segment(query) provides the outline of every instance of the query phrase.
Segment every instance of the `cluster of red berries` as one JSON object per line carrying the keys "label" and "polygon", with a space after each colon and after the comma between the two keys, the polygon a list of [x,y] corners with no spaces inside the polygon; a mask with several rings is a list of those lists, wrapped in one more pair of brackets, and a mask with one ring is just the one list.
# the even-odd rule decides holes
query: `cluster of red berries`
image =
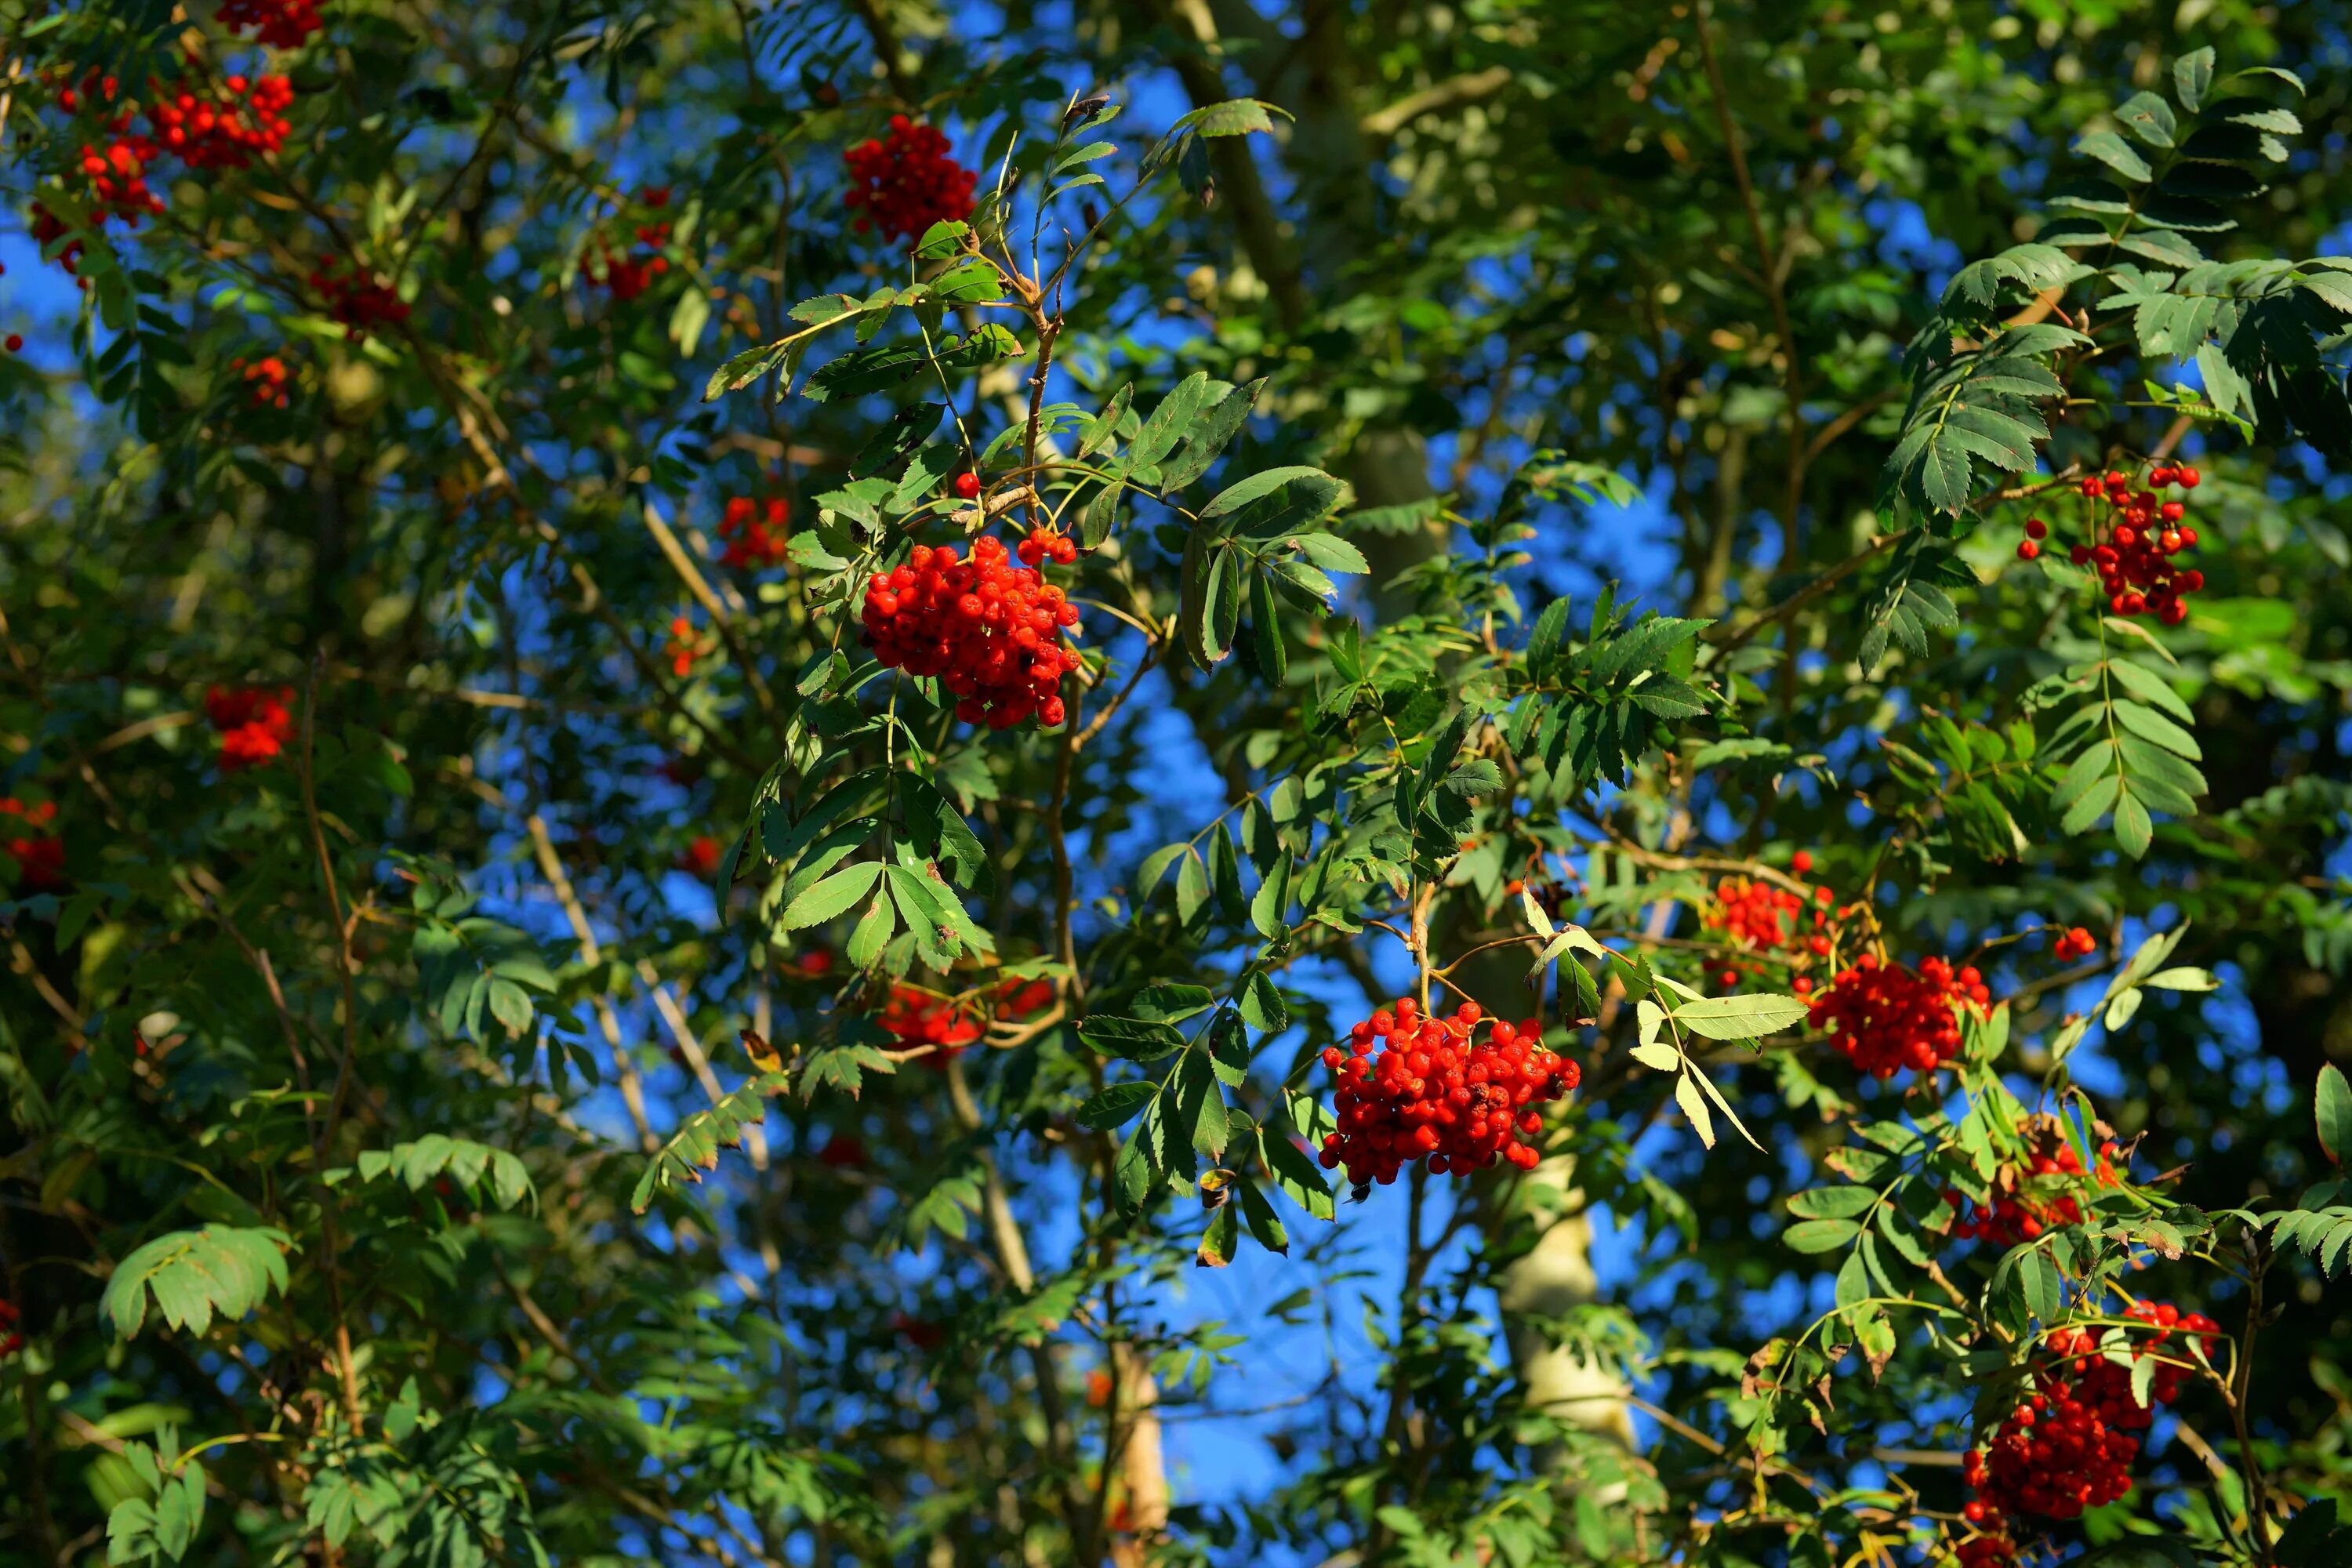
{"label": "cluster of red berries", "polygon": [[291,689],[227,688],[214,686],[207,690],[205,705],[209,721],[221,737],[220,765],[225,773],[259,765],[278,755],[291,730]]}
{"label": "cluster of red berries", "polygon": [[817,948],[794,956],[782,966],[788,974],[809,980],[822,979],[834,972],[835,956],[828,950]]}
{"label": "cluster of red berries", "polygon": [[957,698],[956,715],[964,721],[1005,730],[1034,715],[1046,727],[1062,724],[1066,708],[1057,689],[1063,676],[1080,668],[1081,657],[1062,640],[1062,631],[1078,625],[1078,611],[1034,568],[1013,566],[1003,542],[991,536],[975,540],[969,563],[961,558],[955,546],[915,546],[905,563],[872,578],[866,586],[862,624],[864,640],[882,664],[919,677],[935,677]]}
{"label": "cluster of red berries", "polygon": [[184,89],[159,100],[149,115],[158,142],[194,168],[240,169],[248,166],[256,157],[275,154],[282,146],[293,129],[285,113],[293,102],[294,89],[287,76],[267,75],[253,79],[231,74],[209,100]]}
{"label": "cluster of red berries", "polygon": [[255,27],[258,42],[272,47],[297,48],[322,26],[319,0],[221,0],[216,17],[222,26],[234,32]]}
{"label": "cluster of red berries", "polygon": [[248,384],[253,400],[259,405],[284,408],[288,406],[289,373],[282,359],[273,353],[249,363],[241,357],[231,360],[231,368],[241,371],[245,381]]}
{"label": "cluster of red berries", "polygon": [[2062,931],[2053,946],[2054,955],[2061,961],[2080,957],[2086,958],[2097,952],[2098,941],[2084,928],[2075,927]]}
{"label": "cluster of red berries", "polygon": [[[1763,955],[1775,955],[1799,945],[1798,932],[1806,908],[1811,907],[1812,932],[1801,945],[1813,957],[1827,957],[1833,949],[1828,929],[1835,902],[1833,891],[1825,886],[1811,889],[1811,898],[1743,876],[1729,876],[1717,882],[1714,898],[1699,910],[1701,924],[1737,949]],[[1734,962],[1717,976],[1726,989],[1738,984],[1744,973],[1762,973],[1762,963]],[[1798,876],[1809,874],[1814,862],[1810,851],[1800,850],[1791,858],[1791,871]],[[1801,977],[1793,983],[1800,995],[1811,992],[1811,981]],[[1811,961],[1800,955],[1792,961],[1801,965]]]}
{"label": "cluster of red berries", "polygon": [[816,1154],[817,1163],[830,1169],[863,1169],[870,1163],[866,1149],[860,1139],[851,1134],[835,1133]]}
{"label": "cluster of red berries", "polygon": [[[930,1047],[929,1054],[919,1058],[927,1067],[939,1069],[982,1035],[984,1027],[979,1005],[968,999],[958,1001],[902,982],[893,984],[878,1021],[906,1049]],[[1006,980],[995,988],[989,1000],[997,1019],[1015,1019],[1033,1016],[1052,1005],[1056,994],[1053,982],[1045,979],[1021,980]],[[818,954],[825,960],[825,968],[830,969],[830,955]]]}
{"label": "cluster of red berries", "polygon": [[347,341],[358,341],[389,325],[406,321],[411,307],[400,298],[395,289],[355,263],[336,257],[310,275],[310,283],[321,298],[328,315],[344,325]]}
{"label": "cluster of red berries", "polygon": [[1972,1205],[1957,1191],[1946,1191],[1945,1201],[1955,1210],[1954,1238],[1988,1242],[2005,1248],[2036,1239],[2049,1229],[2080,1223],[2084,1214],[2076,1194],[2064,1189],[2086,1178],[2100,1186],[2116,1186],[2121,1179],[2113,1160],[2121,1151],[2114,1142],[2101,1142],[2089,1171],[2056,1118],[2042,1117],[2033,1119],[2027,1134],[2033,1152],[2023,1163],[2003,1164],[1996,1173],[1988,1203]]}
{"label": "cluster of red berries", "polygon": [[1542,1129],[1538,1106],[1574,1089],[1580,1079],[1580,1068],[1543,1046],[1539,1021],[1486,1020],[1478,1005],[1465,1002],[1449,1017],[1424,1016],[1412,998],[1403,998],[1351,1028],[1349,1051],[1327,1047],[1321,1058],[1337,1078],[1336,1131],[1326,1138],[1318,1158],[1325,1169],[1345,1167],[1352,1185],[1392,1182],[1405,1164],[1426,1158],[1432,1173],[1465,1173],[1506,1160],[1524,1170],[1535,1167],[1541,1156],[1528,1142]]}
{"label": "cluster of red berries", "polygon": [[984,1026],[970,1005],[905,983],[894,983],[878,1020],[885,1031],[895,1037],[902,1049],[931,1048],[925,1061],[940,1067],[982,1036]]}
{"label": "cluster of red berries", "polygon": [[1925,959],[1916,972],[1901,964],[1885,964],[1866,953],[1809,1003],[1810,1026],[1834,1034],[1838,1047],[1856,1068],[1884,1080],[1906,1068],[1929,1073],[1958,1054],[1962,1040],[1957,1006],[1971,1006],[1980,1012],[1990,1005],[1990,992],[1973,965],[1957,971],[1940,956]]}
{"label": "cluster of red berries", "polygon": [[68,884],[64,874],[65,845],[50,828],[58,809],[53,800],[26,804],[11,795],[0,798],[0,817],[12,818],[24,831],[0,841],[19,867],[18,885],[29,892],[58,891]]}
{"label": "cluster of red berries", "polygon": [[911,244],[936,222],[967,219],[972,210],[976,173],[959,166],[949,154],[949,141],[936,129],[900,114],[892,116],[887,138],[867,140],[846,150],[845,163],[851,183],[845,202],[856,215],[853,226],[860,233],[877,230]]}
{"label": "cluster of red berries", "polygon": [[[2131,1367],[2106,1359],[2092,1332],[2061,1328],[2045,1342],[2056,1359],[2031,1377],[2032,1392],[2003,1418],[1989,1443],[1967,1455],[1963,1477],[1977,1494],[1962,1510],[1968,1522],[1988,1531],[1958,1547],[1959,1561],[1971,1566],[2010,1561],[2018,1552],[2011,1531],[2027,1515],[2065,1521],[2124,1497],[2132,1488],[2129,1468],[2158,1405],[2176,1399],[2188,1369],[2170,1358],[2156,1367],[2147,1406],[2133,1397]],[[2133,1360],[2152,1354],[2177,1332],[2196,1341],[2219,1335],[2219,1325],[2200,1313],[2180,1314],[2172,1305],[2137,1302],[2124,1315],[2158,1331],[2133,1346]]]}
{"label": "cluster of red berries", "polygon": [[691,673],[694,664],[705,650],[702,639],[698,636],[692,620],[682,613],[671,621],[664,651],[675,677],[684,679]]}
{"label": "cluster of red berries", "polygon": [[0,1359],[11,1356],[22,1347],[22,1335],[15,1331],[19,1319],[19,1311],[14,1302],[5,1298],[0,1298]]}
{"label": "cluster of red berries", "polygon": [[760,502],[741,495],[727,500],[719,531],[727,542],[721,559],[727,566],[751,567],[772,564],[786,557],[789,501],[780,496]]}
{"label": "cluster of red berries", "polygon": [[[2171,558],[2198,545],[2199,532],[2185,521],[2185,504],[2157,493],[2173,487],[2192,490],[2202,481],[2199,469],[2186,465],[2159,465],[2149,470],[2144,489],[2120,470],[2084,478],[2077,489],[2090,504],[2089,542],[2072,545],[2069,554],[2074,564],[2095,566],[2113,613],[2129,617],[2152,610],[2162,624],[2173,626],[2187,616],[2185,596],[2204,587],[2201,571],[2175,568]],[[2049,528],[2041,518],[2032,518],[2026,524],[2027,538],[2017,546],[2019,558],[2030,561],[2039,557]]]}
{"label": "cluster of red berries", "polygon": [[142,216],[164,211],[164,202],[151,190],[144,177],[149,167],[159,159],[161,151],[152,140],[132,129],[127,110],[104,123],[108,137],[103,144],[83,143],[78,168],[90,181],[90,191],[99,207],[98,223],[101,226],[110,218],[120,218],[127,227],[135,229]]}
{"label": "cluster of red berries", "polygon": [[[644,293],[670,267],[667,258],[658,253],[669,244],[673,226],[667,220],[652,220],[635,226],[635,243],[650,251],[652,255],[614,254],[600,234],[595,242],[604,262],[604,283],[619,301],[631,301]],[[668,187],[647,187],[640,191],[638,200],[646,207],[656,210],[667,207],[670,195]]]}
{"label": "cluster of red berries", "polygon": [[1077,552],[1076,542],[1068,536],[1046,526],[1038,525],[1032,528],[1027,537],[1017,546],[1016,553],[1024,565],[1037,567],[1049,559],[1056,564],[1067,565],[1076,562]]}

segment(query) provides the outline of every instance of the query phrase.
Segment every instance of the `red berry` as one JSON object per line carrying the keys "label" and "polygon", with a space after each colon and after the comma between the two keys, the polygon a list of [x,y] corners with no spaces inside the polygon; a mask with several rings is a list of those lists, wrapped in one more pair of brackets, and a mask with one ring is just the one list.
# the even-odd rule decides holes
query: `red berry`
{"label": "red berry", "polygon": [[1811,1026],[1831,1032],[1839,1049],[1863,1071],[1884,1079],[1906,1068],[1918,1072],[1932,1071],[1958,1054],[1962,1037],[1957,1007],[1981,1011],[1990,1005],[1990,992],[1973,967],[1954,972],[1948,961],[1931,956],[1915,972],[1902,965],[1884,965],[1867,955],[1810,1001]]}
{"label": "red berry", "polygon": [[1545,1048],[1534,1019],[1517,1026],[1496,1019],[1478,1038],[1483,1017],[1472,1004],[1445,1017],[1423,1017],[1407,997],[1350,1030],[1356,1050],[1369,1053],[1373,1036],[1385,1041],[1377,1053],[1346,1057],[1335,1094],[1336,1131],[1328,1137],[1318,1159],[1327,1168],[1345,1167],[1351,1184],[1391,1183],[1412,1162],[1425,1159],[1432,1173],[1467,1173],[1502,1161],[1530,1170],[1541,1161],[1537,1148],[1520,1140],[1541,1132],[1539,1106],[1576,1088],[1579,1067]]}
{"label": "red berry", "polygon": [[22,334],[9,333],[5,340],[5,348],[8,353],[14,353],[19,352],[23,345]]}
{"label": "red berry", "polygon": [[1813,858],[1809,850],[1800,849],[1791,857],[1791,870],[1798,875],[1805,875],[1811,872],[1814,864]]}
{"label": "red berry", "polygon": [[977,498],[981,490],[981,482],[976,473],[966,471],[956,475],[953,483],[954,493],[960,498],[968,500]]}
{"label": "red berry", "polygon": [[2016,552],[2020,560],[2030,562],[2035,560],[2041,553],[2041,545],[2032,539],[2022,540],[2018,545]]}
{"label": "red berry", "polygon": [[2024,531],[2031,539],[2039,540],[2044,538],[2047,533],[2047,525],[2041,518],[2029,518],[2024,526]]}
{"label": "red berry", "polygon": [[2201,481],[2201,476],[2199,470],[2193,468],[2184,467],[2177,471],[2177,482],[2180,487],[2192,489],[2198,487]]}

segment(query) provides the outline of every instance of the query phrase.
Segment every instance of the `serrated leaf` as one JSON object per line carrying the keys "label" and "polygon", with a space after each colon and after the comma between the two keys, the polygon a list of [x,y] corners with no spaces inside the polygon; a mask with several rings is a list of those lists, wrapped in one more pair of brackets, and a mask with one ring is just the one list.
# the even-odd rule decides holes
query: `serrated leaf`
{"label": "serrated leaf", "polygon": [[1151,1061],[1184,1047],[1184,1037],[1166,1023],[1117,1016],[1098,1015],[1082,1021],[1077,1030],[1082,1040],[1099,1052],[1140,1061]]}
{"label": "serrated leaf", "polygon": [[1158,1085],[1144,1081],[1129,1081],[1111,1085],[1093,1095],[1076,1111],[1076,1121],[1091,1131],[1105,1131],[1116,1129],[1139,1114],[1159,1092]]}

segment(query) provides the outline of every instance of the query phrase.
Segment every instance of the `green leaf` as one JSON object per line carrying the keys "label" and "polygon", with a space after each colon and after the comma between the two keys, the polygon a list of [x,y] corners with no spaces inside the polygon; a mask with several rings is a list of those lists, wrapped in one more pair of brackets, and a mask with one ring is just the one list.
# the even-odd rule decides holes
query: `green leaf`
{"label": "green leaf", "polygon": [[2346,1075],[2333,1064],[2323,1065],[2315,1086],[2315,1112],[2318,1138],[2329,1159],[2339,1168],[2352,1166],[2352,1084],[2347,1084]]}
{"label": "green leaf", "polygon": [[1159,1092],[1158,1085],[1144,1081],[1130,1081],[1110,1085],[1091,1097],[1077,1110],[1076,1119],[1081,1125],[1094,1131],[1106,1131],[1118,1128],[1139,1114]]}
{"label": "green leaf", "polygon": [[2173,146],[2177,123],[2171,107],[2153,92],[2143,91],[2135,94],[2116,109],[2116,118],[2134,135],[2148,145],[2168,149]]}
{"label": "green leaf", "polygon": [[1808,1004],[1792,996],[1761,993],[1713,997],[1684,1002],[1670,1015],[1688,1031],[1710,1039],[1727,1040],[1751,1039],[1795,1026],[1808,1017]]}
{"label": "green leaf", "polygon": [[289,1277],[283,1251],[293,1244],[286,1233],[268,1227],[241,1228],[210,1224],[199,1231],[171,1233],[139,1247],[117,1265],[100,1302],[100,1312],[124,1339],[135,1336],[146,1321],[150,1300],[166,1325],[200,1336],[209,1329],[215,1317],[238,1321],[260,1306],[272,1289],[284,1292]]}
{"label": "green leaf", "polygon": [[1306,467],[1285,467],[1265,470],[1244,479],[1219,493],[1199,513],[1202,521],[1231,518],[1230,530],[1254,538],[1287,536],[1323,518],[1337,507],[1347,488],[1343,482],[1320,470]]}
{"label": "green leaf", "polygon": [[2199,110],[2210,85],[2215,59],[2215,51],[2209,46],[2180,56],[2175,62],[2174,71],[2176,94],[2184,109],[2193,113]]}
{"label": "green leaf", "polygon": [[1253,1237],[1268,1251],[1286,1257],[1288,1245],[1286,1230],[1269,1201],[1254,1183],[1244,1179],[1236,1184],[1236,1195]]}
{"label": "green leaf", "polygon": [[2074,149],[2079,154],[2095,159],[2135,184],[2146,184],[2154,178],[2154,170],[2122,137],[2112,132],[2096,132],[2079,138]]}
{"label": "green leaf", "polygon": [[1213,1005],[1213,995],[1206,987],[1191,984],[1160,984],[1146,987],[1138,993],[1129,1005],[1132,1016],[1142,1020],[1173,1025],[1207,1010]]}
{"label": "green leaf", "polygon": [[2114,816],[2114,828],[2119,846],[2136,860],[2144,857],[2152,841],[2153,826],[2148,811],[2136,795],[2126,790],[2118,793]]}
{"label": "green leaf", "polygon": [[778,921],[785,931],[795,931],[824,923],[843,914],[865,897],[883,871],[880,862],[863,861],[835,872],[801,892],[789,904]]}
{"label": "green leaf", "polygon": [[1097,1051],[1139,1061],[1154,1060],[1184,1047],[1184,1037],[1168,1024],[1117,1016],[1095,1016],[1079,1024],[1080,1038]]}
{"label": "green leaf", "polygon": [[1790,1226],[1783,1234],[1783,1240],[1790,1248],[1801,1253],[1814,1254],[1828,1252],[1846,1245],[1861,1234],[1861,1226],[1851,1218],[1816,1218],[1803,1220]]}

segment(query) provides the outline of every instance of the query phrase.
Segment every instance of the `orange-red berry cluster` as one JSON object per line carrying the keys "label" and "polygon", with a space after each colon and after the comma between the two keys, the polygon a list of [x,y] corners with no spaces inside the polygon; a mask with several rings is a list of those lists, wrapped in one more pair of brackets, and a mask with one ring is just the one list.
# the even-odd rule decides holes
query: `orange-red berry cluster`
{"label": "orange-red berry cluster", "polygon": [[1024,565],[1035,567],[1049,560],[1057,564],[1068,565],[1076,561],[1077,552],[1076,542],[1066,535],[1044,525],[1034,526],[1017,548],[1016,553]]}
{"label": "orange-red berry cluster", "polygon": [[[2134,1399],[2131,1367],[2105,1359],[2095,1336],[2080,1329],[2060,1329],[2045,1342],[2056,1359],[2032,1374],[2030,1393],[2003,1419],[1988,1443],[1968,1454],[1963,1476],[1977,1494],[1963,1509],[1964,1518],[1987,1532],[1958,1547],[1960,1562],[1971,1565],[2007,1562],[2018,1553],[2012,1531],[2029,1516],[2065,1521],[2124,1497],[2131,1489],[2130,1468],[2158,1405],[2176,1399],[2187,1372],[2179,1348],[2156,1367],[2146,1407]],[[2182,1314],[2169,1304],[2137,1302],[2124,1315],[2158,1331],[2133,1344],[2133,1360],[2154,1354],[2177,1332],[2197,1340],[2217,1336],[2220,1326],[2200,1313]]]}
{"label": "orange-red berry cluster", "polygon": [[1990,1005],[1990,992],[1973,965],[1957,971],[1940,956],[1926,959],[1916,972],[1902,964],[1884,964],[1867,953],[1809,1002],[1811,1026],[1832,1033],[1839,1049],[1860,1069],[1884,1080],[1906,1068],[1923,1073],[1932,1071],[1958,1054],[1962,1040],[1957,1007],[1969,1005],[1980,1011]]}
{"label": "orange-red berry cluster", "polygon": [[284,408],[288,406],[289,373],[282,359],[273,353],[249,363],[241,357],[231,360],[231,367],[241,371],[245,381],[248,384],[253,400],[259,405]]}
{"label": "orange-red berry cluster", "polygon": [[256,28],[257,41],[271,47],[290,48],[299,47],[323,25],[319,0],[222,0],[216,16],[220,26],[231,31]]}
{"label": "orange-red berry cluster", "polygon": [[862,233],[877,230],[911,243],[936,222],[967,219],[972,209],[976,173],[959,166],[949,154],[949,141],[936,129],[900,114],[892,116],[887,138],[867,140],[846,150],[845,163],[851,184],[845,201],[856,216],[853,227]]}
{"label": "orange-red berry cluster", "polygon": [[230,688],[210,687],[205,697],[205,710],[209,721],[221,737],[220,765],[224,772],[233,772],[262,764],[279,754],[290,731],[292,689]]}
{"label": "orange-red berry cluster", "polygon": [[[617,300],[625,301],[637,298],[670,268],[667,259],[660,254],[671,241],[672,225],[667,220],[651,219],[634,227],[635,242],[652,254],[615,256],[600,237],[597,243],[604,261],[606,284]],[[638,200],[645,207],[656,211],[667,208],[671,195],[667,187],[646,187],[639,192]]]}
{"label": "orange-red berry cluster", "polygon": [[[1713,897],[1700,910],[1701,925],[1734,947],[1761,955],[1774,955],[1798,946],[1805,910],[1811,908],[1811,932],[1801,944],[1813,957],[1827,957],[1833,949],[1828,930],[1836,899],[1829,887],[1812,887],[1810,897],[1748,878],[1732,875],[1718,881]],[[1744,972],[1761,973],[1762,963],[1736,962],[1718,974],[1719,984],[1727,988],[1738,984]],[[1809,874],[1814,862],[1810,851],[1799,850],[1791,859],[1791,872],[1800,877]],[[1793,984],[1800,994],[1810,993],[1812,982],[1801,976]],[[1793,962],[1801,965],[1810,961],[1799,954]]]}
{"label": "orange-red berry cluster", "polygon": [[10,1356],[22,1347],[22,1335],[15,1331],[19,1319],[19,1311],[14,1302],[5,1298],[0,1298],[0,1358]]}
{"label": "orange-red berry cluster", "polygon": [[2084,1214],[2076,1194],[2065,1189],[2086,1179],[2099,1186],[2115,1186],[2120,1178],[2113,1159],[2120,1151],[2113,1142],[2101,1142],[2089,1170],[2055,1118],[2037,1118],[2029,1133],[2033,1152],[2022,1164],[2004,1164],[1995,1175],[1988,1203],[1972,1204],[1955,1190],[1943,1194],[1956,1214],[1951,1234],[1957,1239],[1986,1241],[2005,1248],[2038,1238],[2049,1229],[2080,1223]]}
{"label": "orange-red berry cluster", "polygon": [[684,679],[691,673],[694,665],[704,650],[701,637],[698,636],[692,620],[684,614],[673,618],[664,650],[675,677]]}
{"label": "orange-red berry cluster", "polygon": [[1351,1028],[1349,1050],[1327,1047],[1321,1058],[1339,1080],[1334,1100],[1338,1131],[1326,1138],[1318,1160],[1327,1170],[1345,1166],[1350,1184],[1391,1183],[1405,1165],[1425,1158],[1432,1173],[1465,1173],[1507,1160],[1522,1169],[1533,1169],[1540,1156],[1529,1139],[1541,1131],[1539,1105],[1558,1099],[1578,1086],[1580,1068],[1544,1047],[1538,1021],[1486,1020],[1475,1003],[1465,1003],[1449,1017],[1424,1016],[1412,998],[1403,998]]}
{"label": "orange-red berry cluster", "polygon": [[242,169],[257,157],[273,154],[281,148],[293,129],[285,113],[293,102],[294,89],[287,76],[266,75],[252,79],[231,74],[209,100],[184,89],[160,99],[149,115],[157,142],[195,168]]}
{"label": "orange-red berry cluster", "polygon": [[1063,641],[1062,631],[1078,625],[1078,611],[1034,568],[1014,566],[1003,542],[986,535],[974,542],[970,561],[961,560],[955,546],[915,546],[905,563],[873,577],[866,586],[862,624],[864,639],[882,664],[921,677],[936,677],[956,699],[958,718],[1002,731],[1034,716],[1045,726],[1060,725],[1066,714],[1058,683],[1082,661]]}
{"label": "orange-red berry cluster", "polygon": [[[194,169],[240,169],[282,147],[292,128],[286,115],[295,94],[290,79],[280,75],[228,76],[218,88],[203,92],[153,83],[156,100],[148,112],[148,131],[136,129],[132,105],[118,102],[121,83],[115,77],[91,72],[79,84],[58,87],[54,102],[68,117],[89,108],[98,111],[99,138],[82,143],[75,166],[88,181],[98,226],[116,218],[134,229],[142,216],[164,211],[164,202],[147,183],[152,167],[169,153]],[[66,226],[54,214],[37,205],[33,214],[32,235],[44,247],[66,235]],[[58,258],[69,274],[81,247],[75,241]]]}
{"label": "orange-red berry cluster", "polygon": [[[30,892],[58,891],[68,884],[64,874],[65,845],[50,827],[58,813],[54,801],[27,804],[11,796],[0,798],[0,817],[11,818],[23,831],[0,841],[19,867],[19,886]],[[9,825],[0,825],[0,832],[5,832]]]}
{"label": "orange-red berry cluster", "polygon": [[727,542],[721,563],[729,566],[753,567],[772,564],[785,558],[788,543],[789,501],[780,496],[759,502],[749,497],[738,496],[726,502],[719,533]]}
{"label": "orange-red berry cluster", "polygon": [[[2113,613],[2128,617],[2153,611],[2162,625],[2175,626],[2187,616],[2186,596],[2205,585],[2201,571],[2176,568],[2172,558],[2198,544],[2198,531],[2186,521],[2185,504],[2158,493],[2175,487],[2192,490],[2202,481],[2199,470],[2187,465],[2159,465],[2149,470],[2144,489],[2120,470],[2084,478],[2077,488],[2090,504],[2089,540],[2071,546],[2070,558],[2075,564],[2095,566]],[[2034,517],[2026,522],[2027,538],[2017,547],[2020,559],[2034,560],[2049,530],[2044,521]]]}
{"label": "orange-red berry cluster", "polygon": [[878,1020],[882,1027],[898,1040],[900,1049],[932,1048],[923,1061],[940,1067],[982,1036],[983,1026],[971,1006],[910,984],[894,983]]}
{"label": "orange-red berry cluster", "polygon": [[2077,958],[2086,958],[2096,952],[2099,944],[2096,940],[2085,928],[2074,927],[2062,931],[2053,946],[2054,956],[2063,961]]}
{"label": "orange-red berry cluster", "polygon": [[389,325],[406,321],[411,307],[400,298],[396,289],[357,264],[336,257],[310,276],[310,282],[322,299],[327,314],[345,326],[347,341],[357,341]]}

